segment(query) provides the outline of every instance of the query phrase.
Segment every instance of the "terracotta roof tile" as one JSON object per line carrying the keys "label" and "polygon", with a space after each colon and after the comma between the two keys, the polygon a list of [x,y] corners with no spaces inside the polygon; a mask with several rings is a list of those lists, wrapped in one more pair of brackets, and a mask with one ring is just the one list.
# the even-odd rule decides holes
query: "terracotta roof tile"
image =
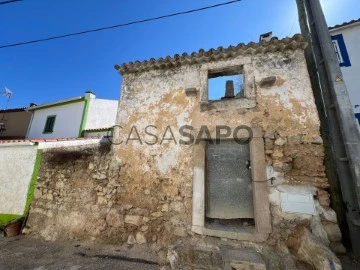
{"label": "terracotta roof tile", "polygon": [[104,127],[102,128],[85,129],[84,131],[86,132],[87,130],[88,132],[95,131],[106,131],[110,129],[112,129],[112,127]]}
{"label": "terracotta roof tile", "polygon": [[13,112],[17,112],[26,111],[24,110],[28,109],[28,107],[23,107],[19,108],[15,108],[7,109],[2,109],[1,108],[0,113]]}
{"label": "terracotta roof tile", "polygon": [[160,58],[156,60],[152,57],[150,60],[130,62],[130,63],[120,65],[115,65],[115,69],[119,71],[122,74],[141,72],[153,69],[166,69],[188,64],[197,64],[202,63],[235,57],[239,55],[244,55],[264,53],[289,50],[305,49],[307,45],[306,38],[299,34],[297,34],[292,37],[288,37],[280,40],[274,39],[267,41],[262,41],[258,43],[251,42],[247,44],[241,43],[236,46],[230,46],[227,48],[219,47],[216,49],[211,48],[207,51],[201,49],[197,52],[190,53],[192,54],[183,53],[181,56],[177,54],[172,57],[168,56],[165,58]]}
{"label": "terracotta roof tile", "polygon": [[48,142],[67,141],[84,140],[99,139],[99,137],[97,136],[91,136],[91,137],[73,138],[63,138],[45,139],[24,139],[6,140],[0,140],[0,144],[8,143],[27,142],[31,143]]}
{"label": "terracotta roof tile", "polygon": [[360,22],[360,17],[359,19],[348,21],[350,22],[343,22],[345,23],[334,25],[336,26],[329,27],[329,31],[330,30],[342,27],[353,24],[359,22]]}

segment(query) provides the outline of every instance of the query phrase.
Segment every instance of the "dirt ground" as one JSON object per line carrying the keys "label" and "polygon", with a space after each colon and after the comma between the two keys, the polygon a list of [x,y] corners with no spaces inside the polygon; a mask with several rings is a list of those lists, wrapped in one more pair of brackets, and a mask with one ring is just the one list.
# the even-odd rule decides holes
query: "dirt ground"
{"label": "dirt ground", "polygon": [[19,237],[0,238],[0,270],[20,269],[25,270],[29,269],[36,270],[58,269],[64,270],[68,269],[72,270],[85,269],[141,269],[148,270],[161,269],[161,267],[157,262],[157,258],[152,254],[138,248],[130,249],[126,249],[112,245],[100,245],[92,243],[62,242],[47,242],[34,239],[28,236],[17,236]]}
{"label": "dirt ground", "polygon": [[[108,245],[93,243],[75,242],[62,242],[58,241],[54,242],[48,242],[23,235],[15,237],[0,237],[0,270],[45,270],[49,269],[54,270],[76,270],[87,269],[91,270],[104,269],[141,269],[146,270],[165,269],[169,269],[169,265],[164,266],[159,263],[159,249],[156,254],[153,247],[151,250],[148,246],[134,246],[130,248],[127,246]],[[343,270],[356,270],[360,269],[360,260],[356,259],[350,255],[339,256],[342,262]]]}

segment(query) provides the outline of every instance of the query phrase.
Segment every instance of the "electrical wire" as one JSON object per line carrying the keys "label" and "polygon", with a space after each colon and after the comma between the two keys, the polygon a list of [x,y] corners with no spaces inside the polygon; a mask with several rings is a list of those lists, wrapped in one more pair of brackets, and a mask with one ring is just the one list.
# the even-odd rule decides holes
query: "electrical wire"
{"label": "electrical wire", "polygon": [[232,4],[238,2],[243,1],[241,0],[232,0],[234,1],[230,1],[222,3],[191,10],[179,12],[171,14],[145,19],[130,22],[111,26],[102,27],[94,29],[78,32],[77,32],[61,35],[45,38],[28,41],[11,44],[5,45],[0,46],[0,49],[18,46],[26,45],[36,43],[58,39],[74,36],[86,34],[100,31],[123,27],[152,21],[159,20],[171,17],[188,14],[218,7]]}
{"label": "electrical wire", "polygon": [[24,0],[7,0],[9,1],[4,1],[0,2],[0,5],[14,3],[15,2],[19,2]]}

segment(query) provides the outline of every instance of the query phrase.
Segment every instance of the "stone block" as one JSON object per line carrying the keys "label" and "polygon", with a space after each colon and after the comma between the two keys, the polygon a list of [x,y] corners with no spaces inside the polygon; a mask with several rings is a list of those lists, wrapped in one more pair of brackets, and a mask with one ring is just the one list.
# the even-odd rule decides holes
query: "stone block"
{"label": "stone block", "polygon": [[136,244],[136,240],[133,234],[131,234],[128,236],[127,243],[127,244],[132,245]]}
{"label": "stone block", "polygon": [[239,249],[235,250],[229,250],[226,252],[226,256],[232,269],[241,270],[266,270],[266,265],[260,253],[256,252],[255,250],[249,249]]}
{"label": "stone block", "polygon": [[151,217],[158,218],[163,216],[163,213],[159,211],[160,212],[154,212],[150,214]]}
{"label": "stone block", "polygon": [[167,259],[169,262],[172,270],[173,269],[179,269],[180,260],[179,259],[179,255],[174,249],[170,248],[169,247],[167,254]]}
{"label": "stone block", "polygon": [[270,77],[263,78],[260,82],[260,87],[265,88],[273,86],[275,84],[277,77],[275,76],[268,76]]}
{"label": "stone block", "polygon": [[142,222],[142,218],[141,216],[131,215],[126,215],[125,218],[125,223],[131,224],[136,226],[140,226]]}
{"label": "stone block", "polygon": [[169,204],[164,204],[163,206],[162,204],[161,211],[164,212],[168,212],[169,210]]}
{"label": "stone block", "polygon": [[149,230],[149,226],[145,225],[143,226],[139,229],[143,232],[145,232]]}
{"label": "stone block", "polygon": [[317,193],[317,198],[321,206],[323,206],[325,208],[329,208],[330,204],[330,195],[327,191],[323,190],[318,190]]}
{"label": "stone block", "polygon": [[111,209],[107,215],[106,217],[106,221],[109,226],[116,227],[120,227],[124,225],[123,216],[119,214],[119,212],[117,210],[113,209]]}
{"label": "stone block", "polygon": [[318,216],[314,216],[316,217],[313,217],[310,224],[312,233],[320,239],[324,245],[329,246],[330,242],[329,240],[326,232],[322,225],[320,218]]}
{"label": "stone block", "polygon": [[312,136],[311,143],[316,144],[323,144],[323,140],[321,136],[314,136],[313,138]]}
{"label": "stone block", "polygon": [[184,213],[185,211],[185,207],[183,203],[179,201],[175,201],[171,203],[170,206],[170,210],[176,212],[180,213]]}
{"label": "stone block", "polygon": [[287,144],[287,139],[282,137],[280,137],[276,139],[274,143],[274,144],[278,146],[283,146],[286,142]]}
{"label": "stone block", "polygon": [[346,253],[346,249],[342,243],[340,242],[333,242],[331,243],[330,244],[330,249],[336,254],[344,254]]}
{"label": "stone block", "polygon": [[197,89],[195,88],[186,88],[185,91],[186,96],[196,96],[197,94]]}
{"label": "stone block", "polygon": [[269,139],[275,139],[275,132],[272,130],[267,129],[265,132],[264,138]]}
{"label": "stone block", "polygon": [[320,214],[320,216],[322,220],[326,220],[335,223],[337,223],[337,216],[335,211],[334,210],[330,208],[326,209],[320,205],[318,204],[317,203],[317,208]]}
{"label": "stone block", "polygon": [[297,232],[288,239],[287,244],[289,247],[294,249],[297,258],[309,264],[316,269],[331,269],[340,270],[342,269],[340,261],[330,249],[321,243],[318,238],[311,234],[311,232],[305,227],[298,227]]}
{"label": "stone block", "polygon": [[186,228],[180,227],[175,227],[174,231],[173,232],[174,235],[181,237],[186,237],[187,235]]}
{"label": "stone block", "polygon": [[136,238],[136,243],[141,244],[146,244],[147,242],[147,240],[144,234],[145,233],[139,232],[137,232],[136,235],[135,240]]}
{"label": "stone block", "polygon": [[323,224],[324,229],[326,232],[330,241],[333,242],[341,242],[342,236],[339,226],[337,224],[327,221],[322,221],[322,226]]}
{"label": "stone block", "polygon": [[197,249],[195,250],[194,251],[194,264],[200,265],[203,266],[212,266],[212,251],[210,250],[201,249]]}

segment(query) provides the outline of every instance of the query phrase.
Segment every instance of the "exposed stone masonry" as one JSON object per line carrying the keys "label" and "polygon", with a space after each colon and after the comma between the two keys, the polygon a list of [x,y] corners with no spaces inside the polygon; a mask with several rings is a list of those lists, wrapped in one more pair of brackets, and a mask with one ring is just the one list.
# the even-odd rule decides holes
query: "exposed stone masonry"
{"label": "exposed stone masonry", "polygon": [[[165,200],[155,208],[152,208],[150,203],[146,208],[146,199],[135,196],[131,201],[139,201],[138,204],[127,203],[129,197],[134,197],[128,192],[134,189],[141,189],[144,196],[149,197],[155,189],[144,189],[140,186],[129,186],[122,173],[124,164],[113,156],[108,146],[87,148],[81,147],[70,149],[58,149],[44,152],[42,164],[28,223],[28,232],[41,236],[47,240],[68,239],[82,239],[113,243],[144,244],[150,242],[170,243],[171,237],[187,237],[187,231],[185,225],[189,220],[186,210],[187,206],[182,197],[170,198]],[[161,193],[153,196],[161,196]]]}
{"label": "exposed stone masonry", "polygon": [[[163,184],[149,187],[144,183],[135,184],[124,173],[124,169],[132,165],[122,161],[113,154],[108,145],[47,150],[44,155],[26,232],[51,241],[61,239],[87,240],[132,245],[153,244],[164,247],[176,243],[197,243],[204,238],[191,232],[191,188],[183,190],[180,194],[188,194],[184,196],[170,196],[168,191],[175,188],[167,178]],[[337,252],[343,252],[341,241],[341,233],[338,227],[335,213],[329,206],[330,202],[329,195],[325,190],[328,186],[323,170],[323,147],[319,138],[314,138],[310,141],[305,142],[300,138],[280,137],[276,131],[267,130],[264,136],[268,177],[274,177],[274,182],[269,184],[273,231],[266,243],[249,245],[260,250],[268,250],[267,245],[272,246],[279,252],[289,254],[288,247],[295,249],[301,245],[299,239],[310,236],[305,232],[300,238],[296,236],[301,229],[309,231],[319,240],[320,245],[328,246]],[[312,192],[316,200],[317,216],[283,213],[280,208],[279,193],[296,185]],[[181,260],[187,263],[196,263],[205,251],[201,249],[197,251],[187,251],[183,248],[178,251]],[[238,246],[237,241],[226,241],[227,246]],[[216,251],[216,247],[210,254],[209,264]],[[214,242],[218,244],[223,241],[219,239]],[[142,198],[135,194],[143,194]]]}

